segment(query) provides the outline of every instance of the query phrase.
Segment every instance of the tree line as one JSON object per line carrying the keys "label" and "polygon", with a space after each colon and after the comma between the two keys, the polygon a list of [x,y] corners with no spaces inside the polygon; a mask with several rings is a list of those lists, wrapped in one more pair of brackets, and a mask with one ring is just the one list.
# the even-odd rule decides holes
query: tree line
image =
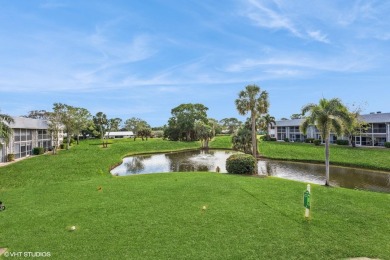
{"label": "tree line", "polygon": [[[252,155],[256,158],[259,154],[257,132],[261,131],[269,139],[268,128],[276,123],[274,117],[268,114],[270,105],[268,91],[263,91],[256,85],[249,85],[239,92],[235,104],[237,111],[242,115],[250,114],[244,123],[235,118],[225,118],[219,121],[207,116],[208,108],[202,104],[197,104],[188,103],[179,105],[171,110],[171,116],[166,125],[155,129],[163,138],[174,141],[200,141],[202,148],[208,148],[209,141],[217,134],[224,133],[232,136],[233,148]],[[135,141],[137,137],[147,140],[152,134],[152,129],[146,121],[135,117],[128,119],[122,124],[122,118],[108,118],[102,111],[93,116],[87,109],[54,102],[53,111],[37,110],[31,111],[24,117],[48,120],[49,130],[53,137],[53,152],[55,152],[59,134],[62,130],[66,135],[66,148],[69,149],[71,138],[75,136],[78,144],[80,136],[87,137],[97,137],[101,139],[103,146],[107,146],[108,133],[115,131],[133,131]],[[318,104],[308,104],[303,107],[301,113],[291,115],[291,119],[302,119],[301,130],[304,134],[311,125],[316,127],[325,145],[326,182],[329,186],[329,154],[330,132],[335,133],[339,136],[345,135],[354,147],[354,137],[366,124],[360,120],[360,109],[350,110],[337,98],[328,100],[323,97]],[[8,125],[13,121],[11,117],[5,114],[0,114],[0,137],[8,143],[11,131]]]}

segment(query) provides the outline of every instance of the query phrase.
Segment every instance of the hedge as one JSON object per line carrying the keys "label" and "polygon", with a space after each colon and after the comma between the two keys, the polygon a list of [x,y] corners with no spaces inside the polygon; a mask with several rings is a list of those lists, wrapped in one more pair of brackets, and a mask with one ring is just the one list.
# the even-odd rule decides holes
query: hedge
{"label": "hedge", "polygon": [[234,154],[230,156],[229,156],[226,161],[226,168],[228,172],[228,173],[241,174],[253,174],[255,171],[256,164],[256,160],[252,155],[246,154]]}

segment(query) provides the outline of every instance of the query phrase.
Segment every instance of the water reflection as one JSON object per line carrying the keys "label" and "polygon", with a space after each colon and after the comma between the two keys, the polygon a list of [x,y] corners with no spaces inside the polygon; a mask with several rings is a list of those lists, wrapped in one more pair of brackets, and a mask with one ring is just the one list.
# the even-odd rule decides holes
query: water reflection
{"label": "water reflection", "polygon": [[112,174],[121,176],[144,173],[178,172],[201,171],[208,171],[215,172],[218,165],[220,172],[225,173],[227,172],[225,166],[226,160],[231,154],[238,153],[233,151],[211,150],[206,151],[204,150],[196,150],[197,151],[174,152],[176,153],[157,154],[145,156],[144,155],[128,157],[124,158],[123,163],[111,171]]}
{"label": "water reflection", "polygon": [[[231,151],[215,150],[203,151],[197,150],[195,151],[190,151],[161,154],[135,156],[124,158],[123,163],[111,171],[112,174],[122,176],[126,175],[150,173],[175,172],[202,171],[208,171],[215,172],[218,165],[221,173],[227,173],[225,165],[227,158],[232,154],[237,152]],[[330,181],[331,185],[354,189],[360,189],[390,193],[390,173],[386,173],[361,169],[331,166],[330,171]],[[261,174],[310,183],[325,184],[325,166],[322,164],[314,164],[290,162],[286,161],[260,160],[258,163],[259,174]]]}
{"label": "water reflection", "polygon": [[[347,188],[368,190],[384,192],[390,192],[390,174],[384,172],[367,170],[363,169],[334,166],[330,166],[330,184],[333,186],[337,186]],[[325,165],[319,164],[298,163],[292,162],[264,160],[259,161],[259,173],[282,178],[320,184],[325,184]]]}

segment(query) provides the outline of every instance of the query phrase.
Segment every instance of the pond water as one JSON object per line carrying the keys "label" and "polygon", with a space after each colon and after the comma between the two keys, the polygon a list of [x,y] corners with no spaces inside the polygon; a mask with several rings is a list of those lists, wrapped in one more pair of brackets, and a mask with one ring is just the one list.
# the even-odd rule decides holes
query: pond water
{"label": "pond water", "polygon": [[[110,172],[114,175],[123,176],[127,175],[152,173],[175,172],[204,171],[215,172],[218,165],[221,173],[226,173],[225,163],[227,158],[232,154],[238,153],[234,151],[214,150],[196,150],[192,151],[177,152],[161,154],[143,155],[127,157],[123,159],[123,163]],[[331,166],[330,171],[330,185],[354,189],[360,189],[390,193],[390,173],[355,168]],[[300,181],[310,183],[321,184],[325,184],[325,166],[321,164],[315,164],[268,160],[261,160],[258,162],[259,174]]]}

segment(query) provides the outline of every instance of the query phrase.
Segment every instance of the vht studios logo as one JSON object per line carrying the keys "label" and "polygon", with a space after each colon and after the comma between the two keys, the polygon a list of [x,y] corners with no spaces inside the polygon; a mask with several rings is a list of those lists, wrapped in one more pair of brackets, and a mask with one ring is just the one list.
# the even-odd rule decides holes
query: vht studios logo
{"label": "vht studios logo", "polygon": [[4,257],[27,257],[33,258],[46,257],[51,257],[51,253],[49,252],[5,252],[4,255]]}

